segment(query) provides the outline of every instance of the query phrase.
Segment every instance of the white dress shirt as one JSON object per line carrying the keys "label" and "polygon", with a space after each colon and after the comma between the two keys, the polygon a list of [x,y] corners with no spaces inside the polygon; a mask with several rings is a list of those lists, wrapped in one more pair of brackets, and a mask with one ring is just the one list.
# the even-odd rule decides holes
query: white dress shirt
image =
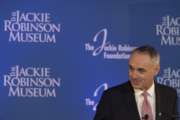
{"label": "white dress shirt", "polygon": [[[156,108],[155,105],[155,87],[154,82],[151,87],[147,90],[148,94],[149,94],[147,98],[151,106],[153,115],[153,119],[155,120],[156,115],[155,112],[156,112],[155,109]],[[143,91],[139,89],[134,89],[135,93],[136,104],[137,104],[139,114],[142,119],[141,110],[142,112],[141,108],[142,110],[142,105],[144,98],[142,95]]]}

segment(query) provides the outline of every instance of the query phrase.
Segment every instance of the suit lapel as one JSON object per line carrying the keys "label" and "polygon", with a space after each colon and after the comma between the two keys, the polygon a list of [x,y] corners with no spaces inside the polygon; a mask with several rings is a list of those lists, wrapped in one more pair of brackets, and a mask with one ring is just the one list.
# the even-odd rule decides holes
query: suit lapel
{"label": "suit lapel", "polygon": [[162,103],[160,101],[161,95],[160,90],[158,84],[159,83],[155,83],[155,87],[156,101],[155,99],[156,103],[156,120],[161,120],[161,118],[162,112],[161,114],[162,110],[161,112],[162,107],[161,109],[162,104],[161,106]]}
{"label": "suit lapel", "polygon": [[129,116],[130,114],[133,119],[134,120],[140,120],[140,118],[137,105],[136,102],[133,88],[130,83],[131,82],[128,82],[127,89],[127,91],[125,92],[127,92],[125,100],[126,98],[127,102],[127,106],[129,111]]}

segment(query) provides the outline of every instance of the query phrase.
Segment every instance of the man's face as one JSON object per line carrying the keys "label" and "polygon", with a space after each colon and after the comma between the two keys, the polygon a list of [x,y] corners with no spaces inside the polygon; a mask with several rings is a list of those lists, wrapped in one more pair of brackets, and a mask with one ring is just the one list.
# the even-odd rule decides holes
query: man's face
{"label": "man's face", "polygon": [[149,55],[140,53],[136,53],[136,52],[132,54],[129,60],[129,78],[131,83],[133,87],[133,88],[137,89],[146,90],[150,88],[153,83],[154,77],[158,74],[159,70],[159,65],[155,64],[152,60]]}

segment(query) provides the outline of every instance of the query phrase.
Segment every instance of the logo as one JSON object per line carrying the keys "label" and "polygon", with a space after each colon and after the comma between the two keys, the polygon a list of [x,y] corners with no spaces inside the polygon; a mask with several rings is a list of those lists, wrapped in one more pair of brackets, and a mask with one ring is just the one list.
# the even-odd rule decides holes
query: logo
{"label": "logo", "polygon": [[51,14],[47,12],[43,13],[35,12],[22,12],[18,10],[14,12],[12,12],[10,19],[4,20],[4,31],[9,33],[9,42],[26,43],[56,43],[56,33],[59,33],[61,30],[61,24],[53,23],[53,21],[51,17]]}
{"label": "logo", "polygon": [[51,68],[47,67],[25,67],[17,65],[12,67],[10,73],[5,75],[4,76],[4,82],[3,86],[7,88],[8,90],[8,96],[11,97],[30,97],[39,98],[56,97],[57,95],[57,91],[55,90],[61,86],[61,80],[59,77],[57,78],[51,76],[52,73]]}
{"label": "logo", "polygon": [[180,69],[172,69],[171,67],[167,67],[169,68],[165,68],[163,71],[163,74],[162,75],[157,77],[157,82],[162,84],[170,86],[176,89],[179,97],[180,97]]}
{"label": "logo", "polygon": [[107,40],[108,32],[109,31],[105,28],[96,33],[92,41],[92,43],[86,43],[85,46],[85,50],[91,53],[93,57],[95,57],[101,54],[103,54],[103,58],[106,59],[129,59],[130,55],[130,52],[135,48],[137,47],[133,47],[128,44],[123,44],[125,45],[119,44],[115,44],[109,43],[111,42]]}
{"label": "logo", "polygon": [[162,22],[161,24],[157,24],[156,27],[156,35],[160,37],[161,43],[161,45],[177,46],[179,46],[180,44],[180,17],[175,17],[168,15],[163,17],[162,18]]}
{"label": "logo", "polygon": [[93,108],[91,109],[94,111],[96,111],[96,110],[98,103],[95,99],[96,98],[100,97],[98,96],[102,94],[99,93],[101,92],[108,89],[108,84],[106,83],[104,83],[102,84],[96,88],[93,94],[93,97],[91,98],[87,97],[86,99],[85,97],[85,105]]}

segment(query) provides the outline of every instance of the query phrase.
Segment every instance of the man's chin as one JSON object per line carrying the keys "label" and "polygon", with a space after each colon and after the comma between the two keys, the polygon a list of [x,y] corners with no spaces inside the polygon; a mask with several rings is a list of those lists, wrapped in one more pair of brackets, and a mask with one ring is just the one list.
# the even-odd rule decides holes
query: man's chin
{"label": "man's chin", "polygon": [[141,89],[139,90],[143,89],[141,86],[133,85],[133,88],[136,89]]}
{"label": "man's chin", "polygon": [[136,84],[131,82],[132,87],[135,89],[142,89],[142,86],[140,84]]}

